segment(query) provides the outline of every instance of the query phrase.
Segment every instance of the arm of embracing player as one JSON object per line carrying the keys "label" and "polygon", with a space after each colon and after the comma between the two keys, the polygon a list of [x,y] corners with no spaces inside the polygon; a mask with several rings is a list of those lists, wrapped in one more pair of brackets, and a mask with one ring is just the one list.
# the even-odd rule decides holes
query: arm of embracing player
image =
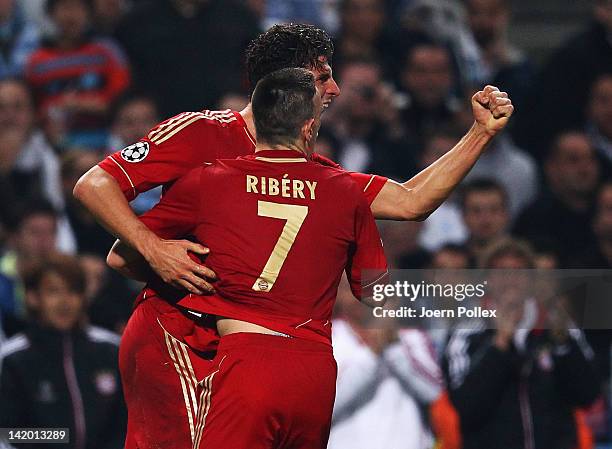
{"label": "arm of embracing player", "polygon": [[372,212],[377,219],[406,220],[423,221],[443,203],[471,169],[494,136],[506,126],[514,108],[507,94],[492,86],[486,86],[483,90],[474,94],[471,101],[475,122],[469,131],[451,150],[428,167],[403,184],[388,180],[371,205]]}

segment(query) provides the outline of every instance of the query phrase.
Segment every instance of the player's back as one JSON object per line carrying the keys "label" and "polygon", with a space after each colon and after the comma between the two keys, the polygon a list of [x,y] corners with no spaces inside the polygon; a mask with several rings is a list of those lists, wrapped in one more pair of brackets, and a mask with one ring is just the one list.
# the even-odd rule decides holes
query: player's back
{"label": "player's back", "polygon": [[[387,271],[379,237],[367,203],[360,189],[346,172],[310,162],[299,152],[270,150],[233,160],[221,160],[200,171],[200,215],[194,236],[211,250],[206,264],[218,274],[217,293],[214,297],[190,297],[182,301],[182,305],[208,313],[251,322],[288,334],[329,341],[331,326],[329,322],[340,278],[348,263],[355,265],[349,274],[355,293],[359,291],[361,268],[367,268]],[[357,250],[360,256],[355,260]]]}

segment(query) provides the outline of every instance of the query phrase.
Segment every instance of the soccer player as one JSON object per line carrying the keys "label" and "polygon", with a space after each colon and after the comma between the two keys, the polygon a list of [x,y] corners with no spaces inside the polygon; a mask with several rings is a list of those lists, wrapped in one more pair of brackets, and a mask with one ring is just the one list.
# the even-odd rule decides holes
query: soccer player
{"label": "soccer player", "polygon": [[[256,137],[250,104],[242,112],[228,111],[186,112],[161,123],[140,141],[110,156],[83,176],[75,187],[75,195],[111,233],[139,251],[163,280],[194,293],[213,290],[206,277],[214,278],[214,273],[189,258],[188,251],[204,254],[207,250],[201,246],[185,241],[170,241],[159,238],[142,224],[129,207],[128,200],[153,187],[170,183],[192,168],[220,157],[229,158],[252,153]],[[443,202],[468,172],[495,134],[505,127],[513,111],[513,106],[507,94],[490,85],[472,96],[472,105],[475,121],[472,127],[453,149],[407,182],[400,184],[382,177],[352,173],[355,180],[362,185],[374,215],[377,219],[423,220]],[[315,77],[317,87],[326,108],[340,93],[330,66],[333,50],[331,39],[323,30],[307,25],[288,24],[274,26],[254,40],[247,50],[247,70],[252,86],[265,75],[282,68],[301,67],[311,70]]]}
{"label": "soccer player", "polygon": [[203,383],[195,426],[195,447],[245,449],[288,447],[313,449],[326,447],[335,393],[336,368],[331,349],[331,316],[341,275],[345,269],[355,298],[367,300],[373,285],[385,276],[387,267],[376,225],[360,186],[344,171],[307,160],[318,134],[322,101],[315,88],[313,75],[306,70],[294,68],[274,72],[259,82],[252,97],[255,125],[259,138],[254,155],[222,160],[196,168],[175,182],[155,207],[142,217],[143,222],[163,238],[180,238],[192,234],[212,250],[206,262],[219,276],[215,294],[207,297],[188,295],[179,302],[181,306],[217,317],[217,326],[221,338],[217,355]]}
{"label": "soccer player", "polygon": [[[185,113],[161,123],[139,142],[111,156],[85,175],[75,187],[75,194],[107,229],[140,252],[162,280],[195,293],[213,290],[213,286],[202,278],[215,278],[212,270],[189,259],[188,250],[201,255],[209,250],[193,242],[161,239],[148,229],[132,212],[127,202],[140,192],[161,184],[171,183],[190,169],[219,158],[229,158],[252,153],[255,146],[252,111],[249,106],[239,113],[233,111]],[[143,291],[125,332],[120,352],[120,362],[127,401],[130,406],[127,447],[184,447],[174,432],[165,432],[167,428],[182,429],[194,439],[194,421],[197,413],[196,384],[211,363],[193,350],[211,347],[210,327],[192,319],[193,315],[175,306],[172,302],[183,295],[153,284]],[[477,122],[453,150],[407,183],[401,185],[377,176],[350,174],[363,188],[366,199],[379,218],[404,219],[423,219],[444,200],[473,164],[494,134],[506,125],[513,108],[506,95],[491,86],[473,96],[473,105]],[[256,82],[265,75],[280,68],[300,66],[309,69],[315,76],[317,90],[325,107],[339,92],[328,65],[332,54],[331,41],[324,31],[307,25],[277,25],[259,37],[249,46],[247,63],[250,81]],[[157,422],[163,422],[167,425],[161,428]]]}

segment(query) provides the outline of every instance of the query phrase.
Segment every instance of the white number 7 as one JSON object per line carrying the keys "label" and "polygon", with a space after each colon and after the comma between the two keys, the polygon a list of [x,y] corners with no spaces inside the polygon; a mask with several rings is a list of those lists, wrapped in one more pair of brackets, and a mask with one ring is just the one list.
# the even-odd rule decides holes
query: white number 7
{"label": "white number 7", "polygon": [[253,285],[252,289],[256,291],[269,291],[273,286],[278,276],[286,258],[308,213],[308,206],[282,204],[263,201],[258,201],[258,216],[281,219],[287,220],[277,242],[260,275]]}

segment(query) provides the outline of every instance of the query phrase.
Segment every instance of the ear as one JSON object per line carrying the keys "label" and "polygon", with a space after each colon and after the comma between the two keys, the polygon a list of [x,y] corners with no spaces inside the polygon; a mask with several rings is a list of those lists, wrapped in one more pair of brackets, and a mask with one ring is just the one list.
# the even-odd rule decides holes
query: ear
{"label": "ear", "polygon": [[301,129],[302,135],[306,141],[310,141],[313,137],[314,131],[314,126],[315,120],[316,119],[312,118],[307,121],[304,124]]}

